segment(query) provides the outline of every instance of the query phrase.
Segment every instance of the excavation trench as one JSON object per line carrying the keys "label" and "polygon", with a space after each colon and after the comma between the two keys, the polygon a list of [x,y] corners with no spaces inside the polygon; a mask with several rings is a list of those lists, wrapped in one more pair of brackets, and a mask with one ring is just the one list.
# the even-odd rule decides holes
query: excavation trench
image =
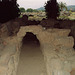
{"label": "excavation trench", "polygon": [[40,43],[36,36],[37,35],[35,35],[32,33],[27,32],[25,36],[22,41],[23,44],[22,45],[20,56],[19,62],[18,66],[17,75],[46,75],[46,69],[44,61],[44,57],[40,48]]}

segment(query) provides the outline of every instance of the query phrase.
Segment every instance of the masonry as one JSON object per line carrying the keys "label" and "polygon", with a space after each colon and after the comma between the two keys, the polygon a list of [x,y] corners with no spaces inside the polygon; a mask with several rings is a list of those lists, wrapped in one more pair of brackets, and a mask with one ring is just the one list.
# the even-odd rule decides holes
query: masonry
{"label": "masonry", "polygon": [[26,32],[30,32],[34,34],[34,36],[35,34],[40,43],[40,48],[41,46],[42,53],[44,56],[44,61],[46,66],[47,74],[48,75],[75,75],[75,52],[73,48],[74,42],[74,41],[73,37],[69,36],[68,36],[70,32],[70,30],[68,29],[46,29],[43,27],[39,25],[37,26],[34,25],[30,26],[21,26],[17,34],[12,36],[10,36],[3,34],[0,39],[0,75],[16,75],[18,65],[19,61],[20,51],[21,53],[22,40],[23,38],[26,34]]}

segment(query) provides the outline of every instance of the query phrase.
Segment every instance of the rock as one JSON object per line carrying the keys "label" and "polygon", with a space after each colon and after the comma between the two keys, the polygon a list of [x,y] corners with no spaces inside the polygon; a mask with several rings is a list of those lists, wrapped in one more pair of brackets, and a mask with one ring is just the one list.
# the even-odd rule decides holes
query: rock
{"label": "rock", "polygon": [[2,24],[0,28],[0,37],[7,37],[9,34],[8,27],[7,29],[6,23],[4,24]]}
{"label": "rock", "polygon": [[6,25],[10,36],[11,35],[16,34],[19,30],[20,26],[18,22],[9,21],[9,22],[6,23]]}
{"label": "rock", "polygon": [[40,24],[41,25],[44,27],[50,28],[54,28],[54,25],[59,23],[57,22],[59,21],[57,21],[54,19],[45,19],[47,20],[42,20]]}
{"label": "rock", "polygon": [[71,75],[75,75],[75,70],[72,70],[71,73]]}

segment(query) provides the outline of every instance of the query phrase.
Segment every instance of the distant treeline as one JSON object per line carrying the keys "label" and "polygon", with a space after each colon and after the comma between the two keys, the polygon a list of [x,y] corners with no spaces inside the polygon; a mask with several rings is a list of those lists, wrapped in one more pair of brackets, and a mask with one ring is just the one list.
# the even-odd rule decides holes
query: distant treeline
{"label": "distant treeline", "polygon": [[22,7],[18,8],[20,9],[20,12],[34,12],[45,11],[43,10],[34,9],[30,8],[26,9]]}

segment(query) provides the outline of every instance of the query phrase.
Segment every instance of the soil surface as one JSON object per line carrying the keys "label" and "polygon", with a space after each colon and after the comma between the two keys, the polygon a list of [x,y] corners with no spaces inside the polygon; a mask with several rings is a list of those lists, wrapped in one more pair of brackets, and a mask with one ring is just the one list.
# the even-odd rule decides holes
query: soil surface
{"label": "soil surface", "polygon": [[40,51],[40,46],[39,46],[36,44],[24,44],[22,47],[22,48],[20,56],[19,65],[18,66],[17,75],[48,75],[46,73],[46,69],[44,61],[44,57],[41,50]]}

